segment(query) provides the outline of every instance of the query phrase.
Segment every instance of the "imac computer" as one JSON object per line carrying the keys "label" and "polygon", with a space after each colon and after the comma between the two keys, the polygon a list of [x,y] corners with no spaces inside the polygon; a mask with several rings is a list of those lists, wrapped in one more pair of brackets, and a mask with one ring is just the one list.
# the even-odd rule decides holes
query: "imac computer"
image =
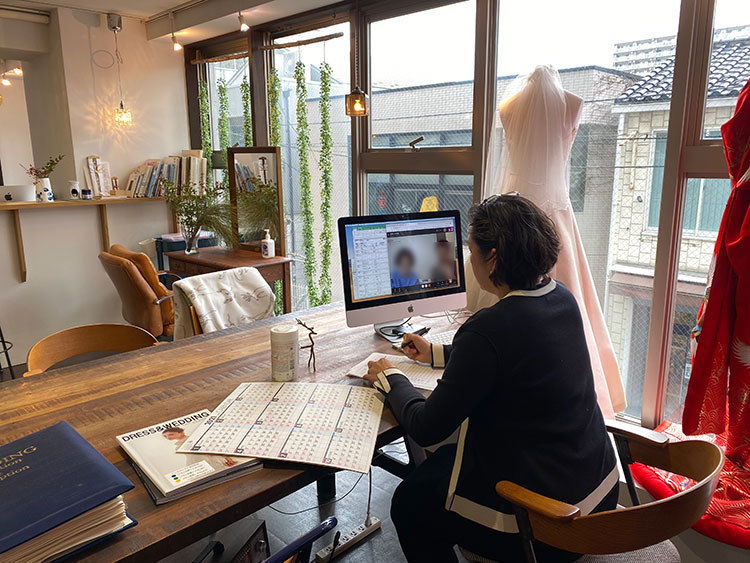
{"label": "imac computer", "polygon": [[414,316],[466,307],[466,292],[461,234],[460,215],[458,210],[405,214],[350,217],[340,218],[338,222],[347,323],[350,327],[374,324],[376,332],[388,340],[395,341],[417,328],[402,321]]}

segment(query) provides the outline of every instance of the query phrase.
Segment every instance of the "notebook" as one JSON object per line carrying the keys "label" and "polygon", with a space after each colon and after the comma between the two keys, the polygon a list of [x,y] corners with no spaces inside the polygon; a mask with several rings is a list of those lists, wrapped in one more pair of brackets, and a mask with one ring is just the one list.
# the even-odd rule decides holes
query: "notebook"
{"label": "notebook", "polygon": [[421,364],[411,360],[403,356],[374,353],[350,369],[347,373],[348,376],[362,378],[368,371],[368,362],[378,360],[384,358],[388,360],[407,377],[414,387],[427,390],[434,390],[437,386],[437,382],[441,378],[443,371],[440,369],[435,369],[428,365]]}
{"label": "notebook", "polygon": [[0,447],[0,496],[2,507],[0,511],[0,563],[33,563],[57,560],[80,550],[134,525],[136,521],[127,514],[122,494],[134,487],[132,483],[65,421],[4,445]]}

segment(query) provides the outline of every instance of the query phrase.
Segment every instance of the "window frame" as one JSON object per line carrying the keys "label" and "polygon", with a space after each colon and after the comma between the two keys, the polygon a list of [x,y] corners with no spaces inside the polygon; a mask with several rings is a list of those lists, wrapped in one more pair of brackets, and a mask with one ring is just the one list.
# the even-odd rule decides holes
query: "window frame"
{"label": "window frame", "polygon": [[[653,428],[663,421],[669,375],[683,220],[688,178],[729,178],[721,140],[704,138],[703,133],[708,77],[712,47],[715,0],[681,0],[658,227],[648,233],[657,237],[652,299],[646,357],[641,425]],[[355,215],[367,213],[367,174],[451,174],[472,175],[474,179],[473,202],[479,202],[484,192],[485,177],[492,148],[490,144],[495,107],[499,0],[476,0],[476,12],[472,144],[464,147],[426,147],[418,151],[401,148],[373,148],[369,146],[369,119],[353,118],[351,125],[351,208]],[[451,4],[461,0],[349,0],[253,28],[246,36],[250,55],[254,137],[255,145],[268,145],[269,128],[266,84],[271,61],[270,52],[260,48],[278,38],[346,21],[350,23],[351,35],[359,37],[358,62],[361,84],[369,84],[369,22]],[[198,50],[239,35],[235,33],[186,46],[185,55],[191,146],[200,148],[200,139],[197,107],[197,73],[190,61]],[[355,82],[355,52],[351,48],[350,81]],[[633,421],[632,417],[623,414],[624,419]]]}

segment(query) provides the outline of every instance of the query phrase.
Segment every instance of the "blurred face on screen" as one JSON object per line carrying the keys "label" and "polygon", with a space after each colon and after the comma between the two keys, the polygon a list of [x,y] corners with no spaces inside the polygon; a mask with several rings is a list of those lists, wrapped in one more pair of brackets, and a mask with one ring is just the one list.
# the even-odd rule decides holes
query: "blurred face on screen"
{"label": "blurred face on screen", "polygon": [[397,261],[396,265],[398,269],[400,274],[404,277],[411,276],[414,266],[414,259],[411,253],[403,252],[397,256]]}

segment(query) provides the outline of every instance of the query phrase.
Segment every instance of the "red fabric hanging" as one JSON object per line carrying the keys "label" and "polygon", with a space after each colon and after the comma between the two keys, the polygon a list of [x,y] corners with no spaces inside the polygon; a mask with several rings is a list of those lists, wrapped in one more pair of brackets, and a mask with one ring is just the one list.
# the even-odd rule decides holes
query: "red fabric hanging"
{"label": "red fabric hanging", "polygon": [[683,415],[683,431],[687,434],[726,433],[727,455],[734,463],[746,468],[750,467],[750,80],[738,97],[734,116],[721,127],[726,157],[733,186],[723,217],[715,247],[706,296],[700,310],[694,335],[697,341]]}

